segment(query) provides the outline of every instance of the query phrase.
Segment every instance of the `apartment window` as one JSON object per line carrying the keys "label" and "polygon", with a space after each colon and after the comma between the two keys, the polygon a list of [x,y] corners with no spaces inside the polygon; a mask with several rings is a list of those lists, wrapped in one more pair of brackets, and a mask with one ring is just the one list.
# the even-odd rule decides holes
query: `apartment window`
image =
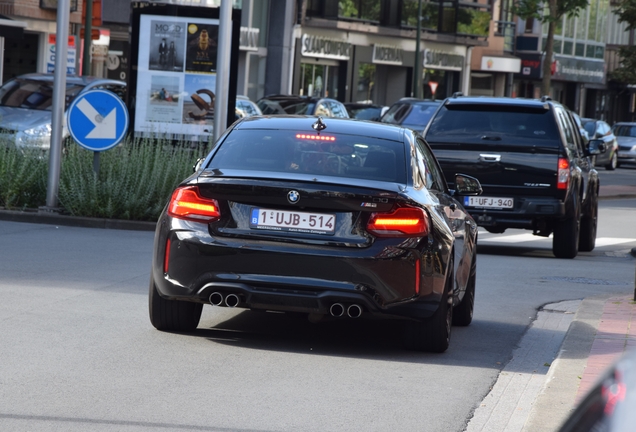
{"label": "apartment window", "polygon": [[346,0],[338,2],[338,14],[339,18],[376,22],[380,21],[381,0]]}

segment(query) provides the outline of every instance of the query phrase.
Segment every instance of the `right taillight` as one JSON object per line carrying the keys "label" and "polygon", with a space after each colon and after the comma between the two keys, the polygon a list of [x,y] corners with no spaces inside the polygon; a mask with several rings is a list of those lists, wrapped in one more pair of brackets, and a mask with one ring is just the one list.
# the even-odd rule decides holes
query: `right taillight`
{"label": "right taillight", "polygon": [[563,190],[567,189],[570,177],[569,161],[565,158],[559,158],[558,161],[557,184],[557,189],[563,189]]}
{"label": "right taillight", "polygon": [[199,222],[212,222],[218,220],[221,216],[218,202],[213,199],[202,197],[197,186],[178,187],[173,193],[168,208],[168,213],[171,217]]}
{"label": "right taillight", "polygon": [[423,209],[414,207],[400,207],[391,212],[383,213],[373,213],[371,216],[367,225],[367,231],[375,235],[387,237],[404,236],[423,236],[428,235],[429,229],[429,222],[427,214]]}

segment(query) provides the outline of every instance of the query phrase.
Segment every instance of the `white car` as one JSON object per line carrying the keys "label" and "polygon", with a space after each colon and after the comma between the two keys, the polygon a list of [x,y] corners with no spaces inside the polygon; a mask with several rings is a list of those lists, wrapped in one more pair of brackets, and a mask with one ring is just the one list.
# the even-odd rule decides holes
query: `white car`
{"label": "white car", "polygon": [[[51,131],[51,124],[54,78],[54,74],[25,74],[10,80],[0,87],[0,142],[6,145],[12,143],[19,148],[31,148],[45,150],[50,149]],[[66,86],[65,109],[67,109],[73,100],[80,94],[89,90],[96,89],[109,90],[122,97],[126,89],[126,83],[122,81],[93,77],[66,77]],[[70,135],[64,123],[63,137]]]}
{"label": "white car", "polygon": [[636,163],[636,122],[621,122],[615,124],[612,129],[613,132],[619,144],[618,155],[618,164],[629,163]]}

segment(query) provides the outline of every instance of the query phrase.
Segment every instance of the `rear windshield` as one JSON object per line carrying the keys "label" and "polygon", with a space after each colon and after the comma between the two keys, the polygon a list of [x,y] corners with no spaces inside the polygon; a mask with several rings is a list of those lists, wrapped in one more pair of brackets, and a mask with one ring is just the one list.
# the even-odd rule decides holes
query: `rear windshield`
{"label": "rear windshield", "polygon": [[425,138],[431,142],[448,142],[452,141],[471,142],[482,142],[487,141],[496,142],[505,139],[507,144],[519,143],[525,146],[531,140],[553,141],[557,146],[559,141],[559,134],[553,114],[548,110],[538,109],[516,108],[508,106],[487,107],[479,106],[443,107],[431,123]]}
{"label": "rear windshield", "polygon": [[423,130],[435,112],[439,105],[436,103],[429,103],[413,104],[405,103],[401,104],[397,103],[392,106],[382,118],[381,121],[386,123],[406,125],[411,126],[415,126]]}
{"label": "rear windshield", "polygon": [[614,127],[613,131],[614,135],[618,136],[635,137],[636,137],[636,126],[634,125],[618,125]]}
{"label": "rear windshield", "polygon": [[404,183],[406,179],[404,144],[400,142],[356,135],[332,134],[324,133],[320,134],[285,130],[234,130],[223,142],[207,168],[223,170],[228,169],[298,173],[313,175],[324,175]]}
{"label": "rear windshield", "polygon": [[291,115],[311,115],[314,110],[315,103],[308,101],[299,100],[295,99],[291,100],[277,100],[261,99],[256,103],[264,115],[290,114]]}

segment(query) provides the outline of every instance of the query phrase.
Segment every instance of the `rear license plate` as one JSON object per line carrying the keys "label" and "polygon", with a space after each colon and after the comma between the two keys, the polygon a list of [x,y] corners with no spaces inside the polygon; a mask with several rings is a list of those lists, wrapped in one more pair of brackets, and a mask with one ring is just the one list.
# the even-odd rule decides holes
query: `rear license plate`
{"label": "rear license plate", "polygon": [[491,208],[500,209],[512,209],[514,206],[514,198],[495,197],[475,196],[464,197],[464,205],[467,207]]}
{"label": "rear license plate", "polygon": [[330,235],[334,235],[336,216],[332,214],[311,213],[305,212],[276,210],[257,208],[253,208],[251,212],[250,223],[250,228],[281,231],[307,233]]}

